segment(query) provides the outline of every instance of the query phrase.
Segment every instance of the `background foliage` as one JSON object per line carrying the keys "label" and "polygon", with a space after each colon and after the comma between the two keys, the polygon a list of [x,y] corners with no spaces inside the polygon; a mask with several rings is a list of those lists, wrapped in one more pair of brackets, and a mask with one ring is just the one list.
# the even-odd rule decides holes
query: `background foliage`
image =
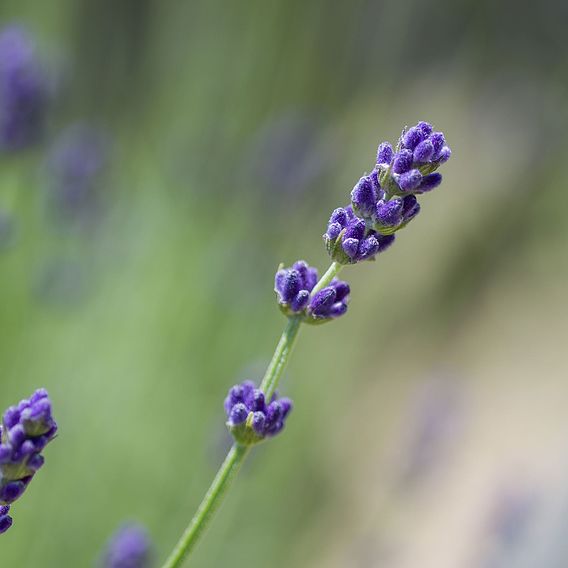
{"label": "background foliage", "polygon": [[[224,430],[222,399],[236,379],[259,377],[284,323],[273,300],[272,279],[277,264],[303,258],[323,269],[328,261],[320,238],[331,210],[344,203],[353,184],[372,164],[378,140],[396,139],[402,126],[425,118],[444,131],[453,151],[442,188],[425,198],[422,214],[380,260],[344,272],[353,289],[349,315],[334,325],[304,330],[282,390],[297,403],[285,434],[256,451],[196,555],[195,566],[324,567],[565,567],[568,556],[561,528],[568,514],[566,439],[566,258],[567,45],[563,34],[568,4],[550,1],[535,7],[512,2],[262,0],[185,2],[149,0],[4,0],[0,7],[1,23],[21,22],[34,34],[57,91],[44,143],[23,155],[0,157],[0,202],[9,226],[0,230],[0,401],[3,408],[44,385],[50,391],[60,426],[59,439],[46,451],[47,465],[14,509],[15,526],[1,541],[2,566],[91,566],[107,538],[125,518],[148,525],[161,559],[170,550],[204,491],[230,442]],[[108,137],[109,167],[96,189],[99,207],[86,224],[51,208],[45,156],[62,130],[77,121],[102,127]]]}

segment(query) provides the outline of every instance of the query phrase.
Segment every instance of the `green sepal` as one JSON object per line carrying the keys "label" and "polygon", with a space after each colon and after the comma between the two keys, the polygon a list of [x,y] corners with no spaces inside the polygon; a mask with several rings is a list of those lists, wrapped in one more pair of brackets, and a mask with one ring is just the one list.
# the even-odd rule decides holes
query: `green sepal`
{"label": "green sepal", "polygon": [[228,421],[226,425],[236,442],[244,446],[251,446],[263,441],[265,438],[256,433],[252,426],[253,412],[251,411],[248,415],[246,421],[237,425],[231,425]]}
{"label": "green sepal", "polygon": [[345,232],[344,228],[340,233],[336,239],[330,239],[325,233],[323,236],[326,248],[328,253],[332,259],[340,264],[345,265],[355,264],[355,261],[348,256],[343,249],[341,245],[342,238]]}

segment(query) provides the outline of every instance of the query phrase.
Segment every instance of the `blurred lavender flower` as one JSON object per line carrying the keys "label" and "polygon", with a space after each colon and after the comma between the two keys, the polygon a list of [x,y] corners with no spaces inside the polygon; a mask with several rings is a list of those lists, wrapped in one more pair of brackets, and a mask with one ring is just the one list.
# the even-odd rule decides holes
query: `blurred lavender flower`
{"label": "blurred lavender flower", "polygon": [[277,393],[272,396],[270,403],[266,404],[264,393],[251,381],[246,381],[236,385],[230,389],[224,405],[228,420],[227,425],[233,436],[238,443],[245,445],[250,445],[277,434],[284,428],[285,421],[292,408],[292,403],[290,399],[286,398],[277,399]]}
{"label": "blurred lavender flower", "polygon": [[0,150],[12,152],[29,147],[39,140],[43,131],[48,97],[47,78],[40,66],[33,40],[23,28],[11,24],[0,32]]}
{"label": "blurred lavender flower", "polygon": [[83,225],[95,219],[100,211],[100,194],[102,178],[107,169],[109,140],[103,132],[86,124],[79,123],[68,127],[55,142],[49,152],[47,160],[47,173],[49,177],[48,193],[51,209],[60,218]]}
{"label": "blurred lavender flower", "polygon": [[333,260],[341,264],[353,264],[363,260],[372,260],[392,244],[395,232],[405,227],[421,210],[415,195],[430,191],[441,183],[443,177],[434,171],[452,155],[442,132],[433,132],[432,125],[420,121],[417,125],[403,131],[396,150],[386,141],[378,146],[376,167],[371,173],[360,178],[351,192],[351,205],[334,211],[330,218],[324,240],[328,251]]}
{"label": "blurred lavender flower", "polygon": [[420,481],[442,463],[463,431],[465,404],[465,397],[455,377],[445,377],[441,376],[420,384],[418,390],[414,395],[408,417],[404,422],[405,428],[404,439],[397,442],[397,454],[403,447],[401,468],[399,475],[398,482],[405,488]]}
{"label": "blurred lavender flower", "polygon": [[57,431],[57,425],[51,414],[51,404],[46,389],[37,389],[29,400],[24,399],[16,406],[11,406],[5,411],[0,429],[0,505],[9,505],[21,496],[37,471],[43,466],[44,459],[41,453],[47,443],[53,439]]}
{"label": "blurred lavender flower", "polygon": [[11,527],[12,523],[12,517],[8,514],[10,510],[10,505],[5,505],[0,507],[0,534],[4,533]]}
{"label": "blurred lavender flower", "polygon": [[101,563],[104,568],[147,568],[151,565],[152,555],[152,544],[149,536],[146,530],[142,526],[135,524],[126,524],[118,529],[109,542]]}
{"label": "blurred lavender flower", "polygon": [[349,285],[345,282],[335,279],[327,286],[312,296],[311,293],[319,278],[317,269],[308,265],[305,261],[301,260],[293,264],[291,268],[280,267],[275,276],[275,290],[281,310],[288,316],[292,315],[303,314],[305,323],[322,323],[338,317],[346,313],[347,309],[347,301],[350,290]]}
{"label": "blurred lavender flower", "polygon": [[250,149],[250,158],[244,160],[249,171],[247,175],[255,185],[261,184],[271,190],[266,193],[267,197],[286,203],[290,203],[290,195],[300,194],[318,182],[326,172],[326,167],[330,163],[333,153],[332,149],[321,140],[322,128],[317,116],[306,111],[296,110],[289,110],[270,117],[261,127],[254,137]]}

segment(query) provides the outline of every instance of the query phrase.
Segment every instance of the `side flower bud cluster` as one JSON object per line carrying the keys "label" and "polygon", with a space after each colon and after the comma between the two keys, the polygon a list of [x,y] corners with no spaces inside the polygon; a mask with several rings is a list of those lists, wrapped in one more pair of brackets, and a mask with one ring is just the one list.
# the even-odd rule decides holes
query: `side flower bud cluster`
{"label": "side flower bud cluster", "polygon": [[324,238],[328,252],[333,260],[342,264],[353,264],[363,260],[374,260],[377,254],[384,251],[394,240],[394,233],[407,225],[421,211],[416,195],[430,191],[440,185],[443,177],[435,170],[450,158],[451,151],[442,132],[434,132],[430,123],[420,122],[403,132],[395,150],[388,141],[381,143],[378,148],[376,165],[372,172],[359,180],[351,192],[351,205],[337,209],[331,215]]}
{"label": "side flower bud cluster", "polygon": [[51,404],[46,389],[38,389],[29,400],[23,400],[16,406],[9,407],[4,413],[2,425],[0,429],[0,505],[10,505],[22,495],[36,473],[44,463],[44,459],[41,453],[47,444],[56,436],[57,426],[51,415]]}
{"label": "side flower bud cluster", "polygon": [[275,290],[277,294],[279,305],[284,314],[288,316],[295,315],[302,315],[305,323],[322,323],[338,317],[346,313],[348,297],[350,292],[349,286],[346,282],[336,279],[332,280],[330,284],[314,294],[312,292],[319,278],[317,269],[308,265],[305,261],[298,261],[289,268],[280,267],[275,276]]}
{"label": "side flower bud cluster", "polygon": [[237,442],[243,445],[251,445],[259,442],[267,437],[276,436],[284,427],[285,421],[292,408],[292,401],[286,397],[278,399],[276,394],[273,395],[270,402],[266,403],[264,393],[251,381],[246,381],[236,385],[230,389],[224,405],[227,416],[227,426]]}
{"label": "side flower bud cluster", "polygon": [[0,149],[6,151],[15,151],[23,149],[37,142],[42,133],[48,99],[47,94],[47,79],[40,66],[33,41],[24,30],[16,26],[9,26],[0,32]]}

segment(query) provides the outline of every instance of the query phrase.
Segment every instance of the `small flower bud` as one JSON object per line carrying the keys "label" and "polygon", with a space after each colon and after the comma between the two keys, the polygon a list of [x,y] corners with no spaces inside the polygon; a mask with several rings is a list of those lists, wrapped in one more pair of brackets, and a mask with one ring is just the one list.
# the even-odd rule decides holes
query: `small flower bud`
{"label": "small flower bud", "polygon": [[411,191],[415,189],[419,186],[422,181],[422,175],[419,170],[414,169],[400,175],[398,180],[398,184],[403,191]]}
{"label": "small flower bud", "polygon": [[363,217],[369,217],[373,214],[377,199],[376,192],[372,180],[369,176],[363,176],[354,187],[351,193],[351,199],[354,212],[355,212]]}
{"label": "small flower bud", "polygon": [[378,146],[377,157],[377,164],[389,166],[392,161],[394,154],[394,152],[391,144],[387,142],[383,142]]}
{"label": "small flower bud", "polygon": [[[271,402],[267,405],[263,392],[256,388],[252,382],[246,380],[241,386],[245,403],[237,402],[233,408],[225,408],[228,418],[227,425],[233,436],[238,443],[245,445],[251,445],[259,442],[267,437],[272,436],[281,431],[284,426],[284,422],[292,407],[292,402],[288,398],[277,399],[276,395],[273,396]],[[231,398],[234,387],[229,392],[227,399]],[[238,423],[234,419],[234,415],[238,414]]]}
{"label": "small flower bud", "polygon": [[395,154],[393,162],[393,172],[397,174],[401,174],[406,172],[410,170],[412,166],[413,158],[413,153],[409,150],[405,149]]}
{"label": "small flower bud", "polygon": [[416,126],[410,128],[403,134],[402,139],[402,143],[404,147],[410,150],[414,150],[421,141],[425,139],[425,134],[422,128]]}

